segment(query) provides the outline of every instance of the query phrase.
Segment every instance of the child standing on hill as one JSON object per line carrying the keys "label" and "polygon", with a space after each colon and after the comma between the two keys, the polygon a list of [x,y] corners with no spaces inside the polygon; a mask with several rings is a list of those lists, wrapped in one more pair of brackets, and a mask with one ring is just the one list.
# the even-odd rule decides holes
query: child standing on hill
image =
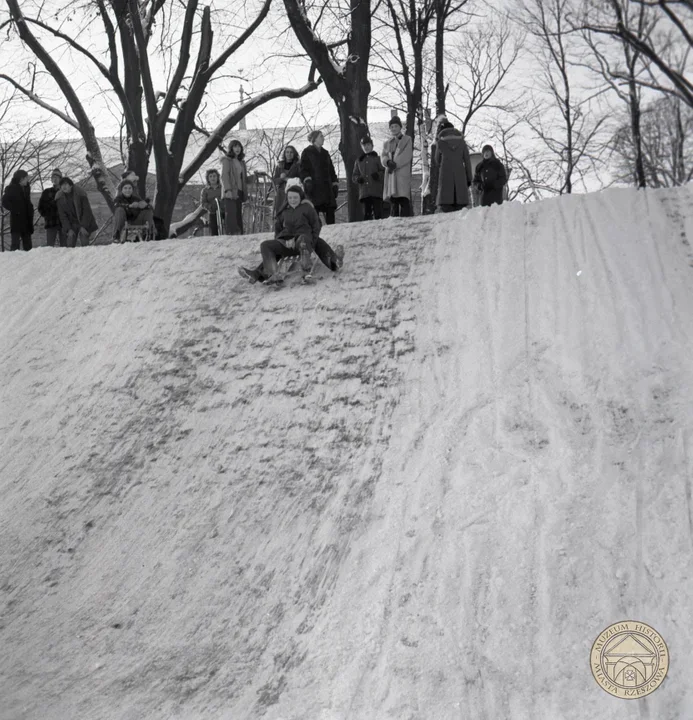
{"label": "child standing on hill", "polygon": [[372,139],[367,135],[361,141],[361,145],[364,152],[355,162],[352,178],[354,182],[359,184],[359,199],[364,208],[364,220],[381,219],[383,206],[383,181],[385,170],[378,153],[374,151]]}
{"label": "child standing on hill", "polygon": [[215,169],[209,169],[206,174],[206,184],[201,191],[200,204],[208,212],[210,232],[211,236],[218,236],[221,231],[217,217],[217,202],[219,203],[220,213],[223,225],[225,215],[222,194],[222,188],[218,171]]}
{"label": "child standing on hill", "polygon": [[239,140],[232,140],[228,152],[222,159],[222,186],[224,193],[226,228],[227,233],[231,235],[243,235],[242,205],[246,198],[247,186],[247,171],[244,159],[244,149]]}
{"label": "child standing on hill", "polygon": [[503,163],[497,159],[492,146],[487,144],[482,149],[483,159],[477,166],[474,176],[474,184],[478,187],[481,194],[481,206],[489,206],[503,203],[503,190],[504,186],[507,182],[507,174]]}

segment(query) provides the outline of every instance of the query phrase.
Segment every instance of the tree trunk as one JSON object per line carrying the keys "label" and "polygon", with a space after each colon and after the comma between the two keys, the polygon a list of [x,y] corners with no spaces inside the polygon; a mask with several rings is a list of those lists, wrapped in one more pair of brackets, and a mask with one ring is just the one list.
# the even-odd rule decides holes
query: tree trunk
{"label": "tree trunk", "polygon": [[637,187],[644,188],[648,185],[644,166],[641,127],[641,117],[640,102],[637,85],[632,75],[629,80],[629,85],[631,129],[635,154],[635,176]]}
{"label": "tree trunk", "polygon": [[360,122],[353,122],[359,116],[352,108],[352,103],[348,102],[338,105],[340,123],[341,136],[339,148],[344,164],[346,178],[348,211],[348,218],[350,222],[357,221],[363,219],[363,207],[359,200],[359,186],[351,181],[352,172],[356,161],[362,153],[360,141],[367,133],[367,127],[364,119],[359,118]]}
{"label": "tree trunk", "polygon": [[444,0],[437,0],[436,5],[436,23],[435,46],[435,66],[436,88],[436,116],[445,114],[446,92],[444,73],[444,47],[445,25]]}
{"label": "tree trunk", "polygon": [[371,42],[371,12],[369,0],[350,0],[351,14],[351,28],[347,38],[347,59],[342,70],[336,67],[327,45],[319,39],[308,19],[303,6],[299,4],[299,0],[284,0],[289,21],[298,40],[320,74],[337,109],[340,122],[341,138],[339,147],[344,163],[347,182],[348,212],[349,221],[362,219],[362,209],[358,197],[358,187],[350,180],[355,161],[361,153],[360,140],[368,133],[367,118],[367,103],[371,88],[367,77]]}

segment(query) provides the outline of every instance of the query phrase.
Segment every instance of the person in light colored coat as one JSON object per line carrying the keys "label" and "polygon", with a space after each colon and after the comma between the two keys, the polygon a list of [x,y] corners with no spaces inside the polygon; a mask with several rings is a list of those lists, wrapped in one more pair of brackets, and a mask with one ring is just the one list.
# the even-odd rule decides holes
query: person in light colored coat
{"label": "person in light colored coat", "polygon": [[402,124],[400,118],[395,116],[390,119],[389,127],[391,136],[385,143],[381,155],[382,162],[386,169],[384,184],[384,200],[390,202],[391,207],[390,216],[412,216],[411,199],[411,168],[413,156],[413,148],[412,139],[402,132]]}
{"label": "person in light colored coat", "polygon": [[247,195],[247,170],[244,158],[244,149],[239,140],[232,140],[229,145],[229,151],[221,159],[222,170],[221,177],[224,201],[223,200],[226,229],[228,235],[240,235],[244,234],[243,225],[242,207]]}
{"label": "person in light colored coat", "polygon": [[438,137],[436,145],[436,163],[439,167],[438,176],[438,188],[436,202],[438,209],[442,212],[448,212],[458,210],[470,205],[470,195],[469,188],[473,178],[469,151],[462,135],[450,122],[441,125],[442,129]]}

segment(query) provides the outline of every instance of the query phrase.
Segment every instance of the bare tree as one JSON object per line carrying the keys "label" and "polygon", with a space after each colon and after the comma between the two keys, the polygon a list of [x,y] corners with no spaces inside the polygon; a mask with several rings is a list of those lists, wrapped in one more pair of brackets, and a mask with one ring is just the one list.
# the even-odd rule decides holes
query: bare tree
{"label": "bare tree", "polygon": [[[378,21],[377,43],[374,43],[374,53],[376,60],[373,64],[375,70],[384,74],[387,86],[394,84],[398,99],[390,104],[405,114],[405,133],[414,139],[417,127],[424,121],[424,99],[428,83],[432,81],[432,56],[427,42],[434,31],[435,12],[437,0],[384,0],[377,15]],[[404,100],[403,106],[399,98]]]}
{"label": "bare tree", "polygon": [[498,98],[503,89],[510,71],[519,58],[524,39],[506,19],[501,17],[497,22],[484,22],[453,40],[447,52],[451,71],[446,84],[450,89],[450,108],[446,114],[459,120],[461,132],[465,135],[473,117],[484,109],[499,112],[509,112],[515,107],[518,93],[513,93],[513,97]]}
{"label": "bare tree", "polygon": [[622,182],[633,182],[636,157],[640,155],[647,186],[655,188],[681,186],[693,180],[693,110],[678,97],[666,94],[642,109],[640,147],[638,151],[632,132],[631,122],[624,123],[615,134],[612,143],[616,160],[616,178]]}
{"label": "bare tree", "polygon": [[466,18],[452,25],[451,20],[468,4],[468,0],[434,0],[435,24],[435,76],[436,98],[436,115],[446,114],[446,99],[449,88],[449,83],[446,79],[445,68],[445,40],[448,35],[458,32],[467,22]]}
{"label": "bare tree", "polygon": [[640,124],[641,120],[642,87],[639,81],[652,62],[642,54],[640,48],[619,37],[614,38],[595,32],[589,28],[606,25],[611,21],[627,29],[629,33],[641,40],[641,44],[651,37],[659,18],[642,3],[634,3],[629,0],[607,0],[598,4],[585,2],[578,26],[582,31],[592,56],[591,61],[586,63],[587,67],[604,79],[615,94],[627,106],[630,120],[630,130],[634,152],[634,178],[636,186],[645,187],[647,182],[644,166]]}
{"label": "bare tree", "polygon": [[[576,49],[567,18],[572,8],[571,0],[525,0],[517,20],[536,41],[536,55],[541,84],[545,89],[544,97],[535,102],[533,110],[527,113],[526,121],[548,155],[547,159],[554,167],[556,176],[553,184],[558,194],[572,193],[576,181],[583,181],[588,172],[594,170],[601,160],[597,142],[606,118],[606,114],[595,117],[593,101],[604,91],[602,87],[585,97],[580,95],[573,79],[572,66],[583,59]],[[559,123],[552,113],[557,110]]]}
{"label": "bare tree", "polygon": [[[676,94],[687,104],[693,108],[693,83],[686,77],[690,67],[690,54],[693,44],[693,0],[630,0],[618,3],[623,12],[600,16],[588,15],[583,21],[583,28],[594,35],[601,34],[618,40],[627,45],[640,57],[647,60],[647,77],[639,76],[637,81],[640,85],[664,92]],[[632,10],[635,5],[639,5],[644,17],[648,17],[647,24],[651,26],[651,32],[642,32],[641,26],[628,21],[631,14],[638,15]],[[613,7],[612,0],[604,0],[608,5]],[[629,6],[629,12],[625,12],[625,6]]]}
{"label": "bare tree", "polygon": [[[228,132],[251,111],[277,97],[298,98],[318,87],[311,73],[305,85],[299,88],[276,88],[256,95],[231,111],[213,129],[194,158],[184,167],[185,153],[190,135],[200,130],[198,114],[210,85],[227,63],[255,32],[269,12],[271,0],[264,0],[253,20],[214,57],[213,52],[214,33],[211,6],[200,6],[199,0],[180,4],[172,0],[90,0],[84,5],[72,5],[67,21],[80,17],[87,23],[88,45],[81,41],[79,32],[65,32],[64,27],[73,28],[77,23],[43,18],[40,8],[31,18],[23,12],[18,0],[5,0],[10,13],[9,26],[16,31],[23,44],[52,77],[67,105],[67,111],[47,101],[36,85],[36,72],[22,79],[3,72],[0,76],[39,106],[58,117],[81,134],[86,148],[87,160],[98,189],[112,208],[113,187],[105,166],[100,145],[87,103],[80,95],[79,89],[47,43],[47,37],[60,41],[63,52],[95,69],[105,91],[115,96],[125,121],[128,151],[128,166],[140,176],[140,192],[144,193],[147,171],[152,154],[155,161],[157,184],[153,211],[168,226],[179,192],[220,145]],[[156,60],[168,68],[165,90],[159,88],[152,69]],[[106,62],[88,48],[96,35],[106,49]]]}
{"label": "bare tree", "polygon": [[[309,19],[309,10],[304,0],[284,0],[289,22],[299,42],[317,70],[337,109],[341,131],[340,152],[348,174],[361,152],[360,141],[368,132],[367,119],[368,99],[370,92],[368,77],[369,60],[371,48],[371,0],[349,0],[343,4],[324,0],[311,8],[313,20]],[[362,209],[358,197],[358,190],[353,183],[348,183],[348,216],[351,221],[362,217]]]}

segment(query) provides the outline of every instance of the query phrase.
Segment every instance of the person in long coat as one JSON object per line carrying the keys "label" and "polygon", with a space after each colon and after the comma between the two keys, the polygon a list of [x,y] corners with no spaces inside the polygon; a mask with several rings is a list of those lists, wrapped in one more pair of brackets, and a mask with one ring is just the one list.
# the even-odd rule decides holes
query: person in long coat
{"label": "person in long coat", "polygon": [[221,159],[222,170],[221,177],[224,194],[224,210],[226,229],[227,234],[234,235],[243,235],[243,225],[242,206],[247,194],[247,170],[244,158],[244,149],[239,140],[232,140],[229,145],[229,151]]}
{"label": "person in long coat", "polygon": [[373,140],[367,136],[361,139],[363,153],[355,162],[351,180],[359,185],[359,199],[364,209],[364,220],[381,219],[383,211],[383,188],[385,171],[379,156],[377,152],[373,150]]}
{"label": "person in long coat", "polygon": [[66,236],[67,246],[75,248],[78,240],[83,247],[89,244],[90,235],[98,230],[98,225],[93,214],[86,191],[74,184],[70,177],[63,177],[60,182],[60,190],[55,197],[62,228]]}
{"label": "person in long coat", "polygon": [[433,128],[434,140],[429,149],[429,159],[430,161],[429,172],[428,193],[426,201],[426,214],[431,214],[435,212],[438,189],[439,175],[439,166],[437,162],[437,141],[440,133],[448,122],[445,115],[440,115],[435,119]]}
{"label": "person in long coat", "polygon": [[2,205],[10,214],[11,251],[19,250],[21,246],[24,251],[32,250],[32,236],[34,229],[34,209],[30,196],[29,177],[27,171],[20,169],[14,173],[11,181],[5,189],[2,198]]}
{"label": "person in long coat", "polygon": [[483,159],[477,166],[474,176],[474,182],[481,192],[481,206],[490,206],[493,204],[502,204],[503,200],[503,189],[507,181],[507,174],[503,163],[497,159],[492,146],[487,144],[482,149]]}
{"label": "person in long coat", "polygon": [[438,137],[436,152],[436,162],[439,167],[438,180],[438,190],[436,200],[437,207],[442,212],[448,212],[461,209],[470,205],[470,195],[469,188],[473,179],[470,156],[467,146],[461,133],[453,127],[450,122],[441,124],[442,129]]}
{"label": "person in long coat", "polygon": [[337,198],[339,190],[338,178],[330,155],[323,147],[324,137],[322,132],[315,130],[308,135],[309,145],[302,151],[299,167],[299,176],[304,187],[306,196],[311,201],[317,213],[324,212],[326,224],[330,225],[335,223],[335,211],[337,207]]}
{"label": "person in long coat", "polygon": [[411,169],[413,154],[412,138],[402,132],[402,123],[399,117],[395,116],[390,119],[389,126],[391,137],[385,142],[381,155],[381,160],[386,169],[384,185],[384,200],[390,202],[391,209],[390,216],[412,216],[411,197]]}
{"label": "person in long coat", "polygon": [[300,172],[299,157],[298,153],[295,147],[291,145],[287,145],[282,154],[273,174],[273,181],[275,189],[274,214],[275,217],[281,213],[286,205],[286,193],[285,191],[287,180],[298,177]]}

